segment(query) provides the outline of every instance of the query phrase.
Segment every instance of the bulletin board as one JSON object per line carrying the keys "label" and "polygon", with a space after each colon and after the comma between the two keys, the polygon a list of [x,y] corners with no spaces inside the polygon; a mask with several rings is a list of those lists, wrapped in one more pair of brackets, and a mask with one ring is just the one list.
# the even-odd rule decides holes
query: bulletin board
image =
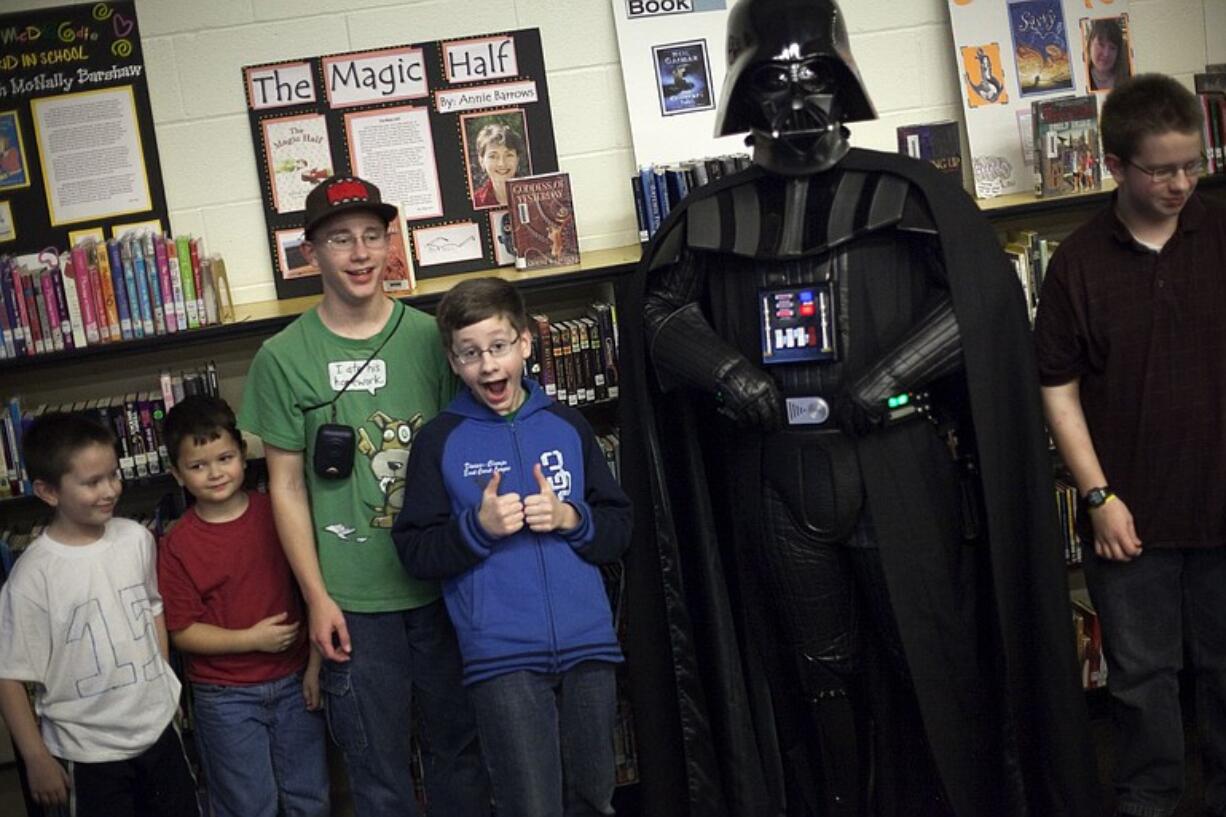
{"label": "bulletin board", "polygon": [[1128,0],[948,0],[955,50],[955,61],[967,129],[976,196],[985,199],[1034,189],[1034,157],[1031,106],[1033,101],[1095,93],[1100,101],[1110,89],[1095,87],[1091,38],[1096,23],[1112,25],[1121,42],[1114,62],[1122,78],[1137,72]]}
{"label": "bulletin board", "polygon": [[36,252],[48,247],[65,248],[86,234],[106,239],[138,224],[162,231],[169,228],[135,5],[131,0],[67,6],[0,15],[0,253]]}
{"label": "bulletin board", "polygon": [[726,27],[729,11],[738,0],[611,0],[636,163],[640,165],[667,164],[719,155],[745,153],[745,134],[715,136],[718,103],[726,72]]}
{"label": "bulletin board", "polygon": [[514,177],[559,169],[539,30],[528,29],[245,66],[243,76],[279,299],[321,292],[318,271],[306,263],[301,251],[305,196],[318,182],[334,174],[357,175],[379,186],[384,200],[400,210],[388,266],[411,264],[417,278],[432,278],[507,264],[506,252],[499,252],[498,229],[506,213],[505,199],[498,196],[481,147],[490,145],[489,134],[501,134],[500,144],[517,147]]}

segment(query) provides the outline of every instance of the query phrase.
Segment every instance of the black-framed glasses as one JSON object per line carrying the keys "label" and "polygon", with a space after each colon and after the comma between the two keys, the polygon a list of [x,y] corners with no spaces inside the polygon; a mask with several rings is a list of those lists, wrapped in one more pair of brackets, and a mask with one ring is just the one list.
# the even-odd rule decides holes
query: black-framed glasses
{"label": "black-framed glasses", "polygon": [[464,367],[471,367],[479,364],[486,352],[494,359],[501,359],[507,356],[516,344],[516,340],[496,340],[487,348],[470,347],[459,351],[453,351],[452,355],[459,364]]}
{"label": "black-framed glasses", "polygon": [[355,247],[359,239],[366,249],[381,249],[386,247],[390,239],[389,232],[373,230],[366,230],[359,236],[349,232],[339,232],[331,234],[324,238],[324,242],[330,249],[340,252],[352,251]]}
{"label": "black-framed glasses", "polygon": [[1202,173],[1206,165],[1206,157],[1203,155],[1197,159],[1181,165],[1167,165],[1155,168],[1148,168],[1135,162],[1129,161],[1129,164],[1149,176],[1153,183],[1158,184],[1171,182],[1181,170],[1189,180],[1195,179]]}

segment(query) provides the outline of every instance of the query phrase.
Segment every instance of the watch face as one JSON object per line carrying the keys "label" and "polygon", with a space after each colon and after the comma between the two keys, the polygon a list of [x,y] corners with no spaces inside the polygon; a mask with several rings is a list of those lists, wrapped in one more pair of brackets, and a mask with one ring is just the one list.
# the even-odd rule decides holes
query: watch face
{"label": "watch face", "polygon": [[1085,497],[1087,504],[1090,508],[1097,508],[1104,504],[1108,493],[1103,489],[1097,488],[1088,492]]}

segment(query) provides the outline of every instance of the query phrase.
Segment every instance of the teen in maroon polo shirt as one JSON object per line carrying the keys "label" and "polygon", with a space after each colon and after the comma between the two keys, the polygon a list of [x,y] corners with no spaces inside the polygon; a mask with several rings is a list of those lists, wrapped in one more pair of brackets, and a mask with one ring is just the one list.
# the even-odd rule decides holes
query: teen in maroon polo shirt
{"label": "teen in maroon polo shirt", "polygon": [[1079,516],[1083,538],[1095,544],[1084,565],[1087,585],[1102,622],[1110,691],[1120,728],[1114,775],[1118,814],[1161,817],[1175,813],[1183,792],[1185,751],[1177,675],[1187,651],[1196,672],[1196,708],[1204,765],[1205,814],[1226,815],[1226,506],[1226,294],[1226,207],[1194,193],[1204,163],[1201,110],[1195,97],[1174,79],[1149,73],[1120,84],[1103,105],[1101,129],[1107,165],[1119,188],[1108,207],[1070,236],[1055,255],[1041,291],[1035,331],[1045,411],[1054,440],[1084,499]]}

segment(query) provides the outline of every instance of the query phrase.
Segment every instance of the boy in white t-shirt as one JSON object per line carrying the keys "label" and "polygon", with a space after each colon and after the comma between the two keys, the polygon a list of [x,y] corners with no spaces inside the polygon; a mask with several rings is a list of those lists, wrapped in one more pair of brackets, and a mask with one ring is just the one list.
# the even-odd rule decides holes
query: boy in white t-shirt
{"label": "boy in white t-shirt", "polygon": [[[181,685],[166,660],[168,645],[156,577],[154,536],[141,525],[113,515],[121,490],[113,435],[101,425],[81,416],[53,413],[39,418],[24,436],[23,450],[35,493],[55,510],[53,520],[17,561],[0,594],[0,710],[26,765],[33,799],[43,807],[65,806],[76,817],[123,817],[136,814],[183,817],[200,814],[193,780],[174,721]],[[36,721],[24,687],[27,682],[35,686]]]}

